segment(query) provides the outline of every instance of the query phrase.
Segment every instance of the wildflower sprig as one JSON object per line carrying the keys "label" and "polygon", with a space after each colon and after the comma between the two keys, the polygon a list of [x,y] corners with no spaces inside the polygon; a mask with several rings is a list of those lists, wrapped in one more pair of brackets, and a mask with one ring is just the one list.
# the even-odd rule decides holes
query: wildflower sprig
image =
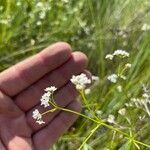
{"label": "wildflower sprig", "polygon": [[[45,92],[41,98],[41,105],[45,108],[51,106],[51,109],[48,110],[42,113],[41,113],[36,109],[33,113],[33,117],[38,124],[43,124],[45,123],[43,119],[42,118],[43,116],[49,113],[53,113],[54,111],[59,110],[72,113],[82,117],[94,123],[94,127],[83,141],[78,150],[81,150],[83,147],[87,142],[93,135],[102,126],[111,130],[116,134],[116,133],[120,134],[137,148],[140,149],[140,145],[150,148],[150,145],[137,140],[136,138],[137,138],[135,133],[133,124],[130,118],[131,117],[127,115],[128,113],[128,109],[126,109],[130,106],[134,106],[139,107],[145,111],[146,111],[149,116],[150,114],[148,106],[150,102],[149,100],[150,96],[147,90],[145,90],[142,96],[142,101],[136,100],[131,99],[131,101],[127,103],[125,103],[124,107],[120,108],[118,111],[118,116],[124,118],[128,124],[127,125],[125,124],[121,125],[117,122],[117,118],[112,114],[108,114],[107,117],[103,118],[102,115],[104,113],[99,110],[96,111],[91,108],[87,99],[86,94],[90,94],[91,90],[89,87],[91,84],[99,81],[99,78],[96,76],[92,76],[92,78],[87,77],[87,75],[83,73],[80,73],[82,74],[75,76],[74,74],[70,80],[75,87],[76,89],[79,93],[85,109],[88,111],[88,115],[81,113],[65,108],[61,107],[56,103],[54,99],[54,95],[57,89],[54,85],[45,89]],[[131,67],[131,63],[126,63],[122,69],[118,72],[108,76],[107,79],[111,82],[116,85],[118,92],[123,92],[124,94],[124,90],[123,87],[119,81],[122,80],[126,80],[125,72]],[[106,59],[110,59],[111,60],[118,56],[119,57],[123,59],[127,57],[129,57],[129,53],[125,51],[121,50],[117,50],[112,54],[107,55]],[[130,99],[125,92],[125,96],[128,100]],[[115,136],[113,136],[113,141],[115,138]]]}

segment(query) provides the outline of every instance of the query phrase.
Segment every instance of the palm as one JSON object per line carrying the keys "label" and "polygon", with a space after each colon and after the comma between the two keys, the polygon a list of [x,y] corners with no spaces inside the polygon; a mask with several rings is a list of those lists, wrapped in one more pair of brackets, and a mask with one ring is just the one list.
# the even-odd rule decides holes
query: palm
{"label": "palm", "polygon": [[74,88],[69,81],[70,77],[74,74],[78,74],[84,70],[86,62],[86,59],[84,55],[80,53],[71,53],[70,48],[67,44],[63,43],[58,43],[53,45],[40,53],[3,72],[0,75],[0,90],[1,88],[0,97],[0,149],[19,150],[28,150],[32,149],[41,150],[48,150],[51,145],[70,127],[75,120],[76,120],[77,116],[64,112],[57,111],[44,117],[44,121],[47,123],[40,126],[32,119],[32,111],[37,107],[41,112],[45,110],[40,106],[39,101],[40,98],[43,93],[43,89],[49,86],[54,85],[59,88],[55,96],[55,100],[57,104],[63,107],[68,107],[69,109],[73,109],[80,112],[80,106],[75,99],[77,94]]}

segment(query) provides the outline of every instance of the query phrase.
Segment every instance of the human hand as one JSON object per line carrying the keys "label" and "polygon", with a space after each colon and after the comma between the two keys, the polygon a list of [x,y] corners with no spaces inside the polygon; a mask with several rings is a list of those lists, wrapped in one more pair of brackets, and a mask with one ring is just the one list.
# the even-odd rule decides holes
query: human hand
{"label": "human hand", "polygon": [[61,42],[54,44],[37,54],[10,68],[0,74],[0,150],[33,150],[31,149],[40,150],[48,150],[58,139],[73,123],[77,119],[76,115],[69,113],[60,111],[56,111],[43,117],[45,124],[38,125],[32,117],[32,113],[35,108],[39,109],[41,112],[44,111],[44,108],[40,106],[40,98],[43,94],[45,88],[52,85],[58,87],[58,90],[56,91],[55,98],[56,103],[60,106],[77,111],[81,111],[80,104],[75,100],[78,94],[73,85],[69,81],[72,75],[77,74],[83,72],[86,66],[87,62],[87,58],[83,53],[79,52],[71,52],[71,48],[68,44]]}

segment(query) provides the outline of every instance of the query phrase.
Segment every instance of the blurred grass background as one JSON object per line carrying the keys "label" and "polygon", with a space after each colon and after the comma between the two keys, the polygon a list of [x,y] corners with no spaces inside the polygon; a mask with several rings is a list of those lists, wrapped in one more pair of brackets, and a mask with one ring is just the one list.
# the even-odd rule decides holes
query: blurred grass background
{"label": "blurred grass background", "polygon": [[[115,86],[106,82],[106,75],[107,75],[115,71],[115,68],[118,62],[110,63],[105,60],[105,55],[112,52],[117,49],[124,49],[130,52],[131,56],[128,61],[133,64],[129,73],[127,82],[122,83],[126,91],[130,91],[130,94],[134,96],[139,96],[141,92],[141,86],[144,82],[149,87],[150,73],[150,30],[141,30],[144,24],[150,24],[150,0],[31,0],[0,0],[0,70],[2,71],[23,59],[38,52],[47,46],[54,42],[61,41],[65,41],[72,45],[73,49],[83,51],[89,57],[89,70],[94,74],[100,76],[100,83],[98,86],[89,97],[89,101],[95,110],[101,110],[107,114],[113,113],[115,114],[119,107],[123,105],[126,100],[125,96],[115,91]],[[73,150],[77,148],[93,126],[92,124],[84,120],[80,119],[71,130],[62,138],[58,142],[53,148],[54,149],[64,150],[69,149]],[[112,132],[102,127],[89,142],[84,148],[86,150],[90,149],[103,150],[109,147],[112,137]],[[150,124],[148,119],[144,125],[142,133],[138,132],[138,139],[150,144]],[[126,141],[120,141],[119,134],[114,143],[114,149],[126,149]],[[132,116],[137,116],[137,112],[132,111]],[[132,150],[137,148],[130,146]],[[77,128],[75,132],[73,128]],[[147,148],[141,147],[144,150]]]}

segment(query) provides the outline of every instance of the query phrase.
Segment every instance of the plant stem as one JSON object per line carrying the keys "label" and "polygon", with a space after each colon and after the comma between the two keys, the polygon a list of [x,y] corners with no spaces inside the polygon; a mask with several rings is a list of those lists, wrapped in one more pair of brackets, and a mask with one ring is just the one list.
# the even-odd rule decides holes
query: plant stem
{"label": "plant stem", "polygon": [[93,129],[92,129],[91,133],[87,136],[81,145],[78,149],[79,150],[81,150],[84,145],[90,138],[96,131],[101,125],[102,124],[97,124],[97,126]]}
{"label": "plant stem", "polygon": [[93,112],[89,106],[88,102],[86,98],[83,90],[81,91],[80,92],[80,93],[84,102],[88,109],[91,114],[98,120],[100,119],[93,113]]}
{"label": "plant stem", "polygon": [[[129,137],[131,136],[126,133],[116,128],[111,125],[106,124],[106,123],[99,118],[99,120],[96,120],[85,115],[81,113],[68,109],[60,107],[56,105],[51,102],[49,102],[53,105],[51,106],[54,106],[54,109],[49,110],[42,114],[43,115],[44,115],[53,111],[51,110],[55,110],[54,111],[58,109],[64,111],[72,113],[83,117],[96,123],[97,123],[96,129],[95,127],[92,131],[91,130],[91,134],[86,138],[88,140],[93,134],[93,132],[92,132],[94,129],[94,133],[95,132],[97,128],[101,125],[108,128],[109,129],[110,129],[119,133],[125,136],[125,138],[126,138],[133,141],[134,142],[147,147],[150,148],[150,145],[144,143],[136,140],[134,139],[132,138],[134,137]],[[86,143],[85,141],[84,145]]]}
{"label": "plant stem", "polygon": [[56,107],[60,110],[63,110],[64,111],[73,113],[83,117],[94,122],[98,124],[102,123],[101,122],[91,118],[85,115],[75,111],[67,109],[60,107]]}

